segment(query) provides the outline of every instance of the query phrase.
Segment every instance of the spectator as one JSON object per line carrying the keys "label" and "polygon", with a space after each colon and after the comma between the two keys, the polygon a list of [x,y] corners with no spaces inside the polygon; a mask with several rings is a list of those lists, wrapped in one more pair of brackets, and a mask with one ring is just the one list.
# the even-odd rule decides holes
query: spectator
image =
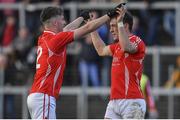
{"label": "spectator", "polygon": [[[10,55],[9,53],[8,55],[4,54],[0,54],[0,66],[2,70],[3,68],[4,72],[4,86],[9,86],[14,85],[14,84],[16,81],[16,73],[14,65],[12,61],[14,61],[13,57],[12,59],[12,54]],[[4,98],[4,106],[3,104],[4,112],[4,117],[2,118],[10,119],[15,118],[15,114],[14,110],[15,106],[14,99],[14,95],[5,95]]]}
{"label": "spectator", "polygon": [[147,28],[145,40],[146,45],[157,45],[158,43],[157,34],[159,26],[160,21],[162,18],[162,12],[159,10],[152,10],[151,8],[152,2],[153,4],[155,0],[143,0],[146,5],[147,5],[147,9],[142,9],[140,12],[141,19],[142,21],[146,21],[147,24],[148,22],[147,27]]}
{"label": "spectator", "polygon": [[168,10],[164,12],[163,23],[163,25],[168,34],[171,35],[171,36],[174,40],[175,36],[175,17],[174,13],[175,15],[174,11]]}
{"label": "spectator", "polygon": [[[93,46],[93,44],[90,36],[88,34],[85,38],[84,42],[82,42],[82,49],[80,55],[79,69],[81,80],[82,85],[88,86],[88,80],[90,80],[92,85],[92,86],[96,87],[100,85],[99,72],[99,68],[98,63],[99,57]],[[91,79],[88,79],[89,78]]]}
{"label": "spectator", "polygon": [[19,83],[26,84],[30,74],[31,74],[28,64],[27,57],[29,53],[32,46],[33,38],[31,34],[29,32],[27,27],[22,27],[18,30],[18,34],[14,40],[13,39],[12,47],[14,51],[16,59],[15,62],[15,66],[18,71],[17,70],[18,74],[17,72],[17,79],[21,82]]}
{"label": "spectator", "polygon": [[21,27],[18,32],[18,35],[14,40],[12,44],[12,46],[16,54],[18,60],[22,61],[20,62],[25,62],[29,51],[30,51],[30,49],[32,46],[33,38],[31,34],[30,35],[29,31],[27,27]]}
{"label": "spectator", "polygon": [[[2,52],[0,56],[1,61],[0,63],[4,70],[4,85],[7,86],[7,85],[9,86],[14,85],[14,84],[16,80],[16,73],[14,63],[13,51],[11,45],[12,42],[15,36],[16,32],[16,20],[14,16],[12,15],[13,13],[14,12],[10,10],[6,10],[4,11],[5,19],[5,23],[1,24],[3,25],[0,32],[0,43],[2,48]],[[4,118],[15,118],[14,107],[15,109],[14,96],[12,95],[5,95],[4,98],[5,103],[4,104]]]}
{"label": "spectator", "polygon": [[1,35],[1,45],[4,47],[8,47],[12,42],[15,36],[16,32],[16,28],[15,23],[16,25],[16,20],[14,16],[7,16],[6,21],[3,27],[3,31]]}
{"label": "spectator", "polygon": [[175,85],[176,88],[180,88],[180,56],[178,56],[176,60],[176,67],[171,76],[169,80],[166,82],[165,87],[168,88],[173,88]]}
{"label": "spectator", "polygon": [[140,26],[140,21],[138,17],[137,16],[133,16],[133,24],[132,31],[135,35],[139,36],[143,39],[145,39],[144,34],[145,34],[144,31],[143,27]]}
{"label": "spectator", "polygon": [[40,11],[36,11],[36,9],[28,4],[36,4],[42,2],[39,0],[24,0],[23,3],[25,5],[26,9],[26,15],[25,13],[26,17],[26,25],[28,28],[31,34],[32,33],[36,33],[37,31],[37,27],[41,26],[40,25],[40,24],[39,20],[40,21],[39,19]]}
{"label": "spectator", "polygon": [[156,119],[158,118],[158,114],[155,104],[153,97],[151,93],[151,87],[149,79],[147,75],[143,74],[142,75],[140,83],[141,89],[143,93],[144,97],[146,101],[147,109],[146,113],[145,118],[152,119]]}

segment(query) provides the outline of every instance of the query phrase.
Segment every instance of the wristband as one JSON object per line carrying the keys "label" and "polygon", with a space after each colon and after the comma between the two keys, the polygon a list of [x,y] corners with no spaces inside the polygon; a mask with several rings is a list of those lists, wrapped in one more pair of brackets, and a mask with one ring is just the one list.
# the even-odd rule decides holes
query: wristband
{"label": "wristband", "polygon": [[124,27],[124,26],[123,22],[118,22],[118,27]]}

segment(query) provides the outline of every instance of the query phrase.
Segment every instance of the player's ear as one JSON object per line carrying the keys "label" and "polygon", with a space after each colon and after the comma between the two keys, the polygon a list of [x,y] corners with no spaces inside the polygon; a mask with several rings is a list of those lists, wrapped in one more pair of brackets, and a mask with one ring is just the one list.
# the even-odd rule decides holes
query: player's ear
{"label": "player's ear", "polygon": [[57,26],[58,25],[58,21],[56,20],[54,20],[54,25]]}
{"label": "player's ear", "polygon": [[57,26],[58,22],[56,19],[52,19],[51,22],[51,23],[53,26]]}
{"label": "player's ear", "polygon": [[124,23],[124,27],[125,29],[129,29],[129,24],[128,23]]}

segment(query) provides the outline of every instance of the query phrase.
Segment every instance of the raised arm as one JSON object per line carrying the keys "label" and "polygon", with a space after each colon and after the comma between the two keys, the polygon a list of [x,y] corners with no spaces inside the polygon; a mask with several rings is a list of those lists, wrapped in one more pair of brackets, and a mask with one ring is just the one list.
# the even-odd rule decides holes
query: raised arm
{"label": "raised arm", "polygon": [[95,30],[106,22],[110,20],[110,18],[115,17],[118,13],[116,11],[118,7],[122,7],[121,6],[122,3],[120,4],[112,10],[111,10],[105,15],[97,19],[93,20],[89,22],[83,26],[75,30],[74,31],[74,38],[75,40],[78,39],[83,36]]}
{"label": "raised arm", "polygon": [[95,31],[91,33],[91,36],[93,44],[99,56],[111,56],[112,54],[109,48],[109,46],[106,46],[103,40],[102,40],[97,32],[98,31]]}
{"label": "raised arm", "polygon": [[75,30],[76,29],[80,26],[84,19],[83,17],[79,17],[72,22],[65,26],[63,29],[64,32],[67,31]]}
{"label": "raised arm", "polygon": [[79,28],[74,31],[74,36],[75,40],[78,39],[83,36],[95,30],[99,27],[105,23],[109,20],[110,20],[110,17],[107,15],[105,15],[97,19],[91,21]]}
{"label": "raised arm", "polygon": [[117,18],[118,29],[119,41],[120,44],[122,49],[126,52],[131,53],[136,53],[137,51],[137,43],[134,43],[130,42],[127,32],[124,27],[123,19],[126,11],[125,11],[124,7],[120,7],[122,8],[116,8],[119,10],[117,11],[119,14]]}
{"label": "raised arm", "polygon": [[72,22],[67,25],[63,28],[63,31],[69,31],[77,29],[81,24],[84,20],[86,20],[90,18],[89,13],[89,11],[82,11],[80,15],[80,17],[79,17]]}

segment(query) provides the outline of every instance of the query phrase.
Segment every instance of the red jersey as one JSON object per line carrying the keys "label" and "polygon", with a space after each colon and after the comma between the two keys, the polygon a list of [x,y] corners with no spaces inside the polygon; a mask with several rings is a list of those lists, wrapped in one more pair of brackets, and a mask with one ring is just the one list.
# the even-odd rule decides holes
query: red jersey
{"label": "red jersey", "polygon": [[59,94],[63,79],[63,73],[65,68],[66,60],[66,45],[71,42],[73,41],[73,32],[61,32],[57,34],[54,33],[50,31],[44,31],[44,33],[39,37],[38,42],[37,56],[36,67],[36,73],[34,78],[34,82],[32,86],[31,93],[38,92],[47,94],[56,98],[60,95]]}
{"label": "red jersey", "polygon": [[140,81],[142,73],[143,67],[143,62],[142,64],[145,54],[145,45],[143,41],[138,37],[134,35],[133,35],[129,37],[131,43],[135,42],[139,45],[137,47],[138,51],[136,53],[132,54],[125,52],[121,49],[121,47],[119,43],[116,43],[112,44],[109,46],[113,56],[113,58],[111,70],[111,99],[128,99],[143,98],[143,95],[141,91],[140,85]]}

